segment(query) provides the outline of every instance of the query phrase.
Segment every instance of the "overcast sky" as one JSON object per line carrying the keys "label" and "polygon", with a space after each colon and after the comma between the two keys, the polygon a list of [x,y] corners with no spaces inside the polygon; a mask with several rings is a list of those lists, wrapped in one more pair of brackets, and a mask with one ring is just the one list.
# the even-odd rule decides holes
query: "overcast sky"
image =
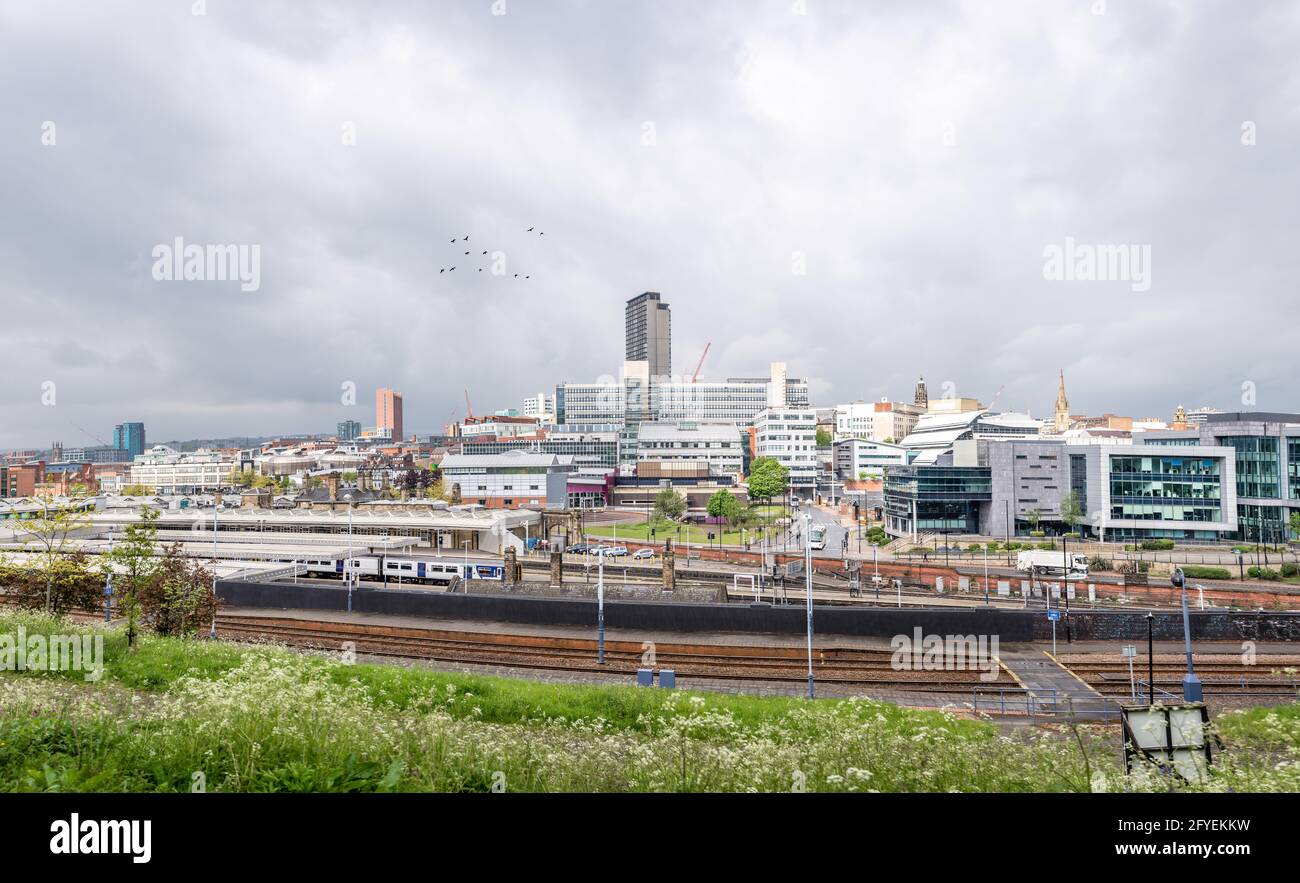
{"label": "overcast sky", "polygon": [[[484,413],[556,384],[616,374],[623,358],[623,302],[655,289],[673,306],[674,371],[689,373],[710,341],[705,377],[764,374],[773,359],[809,380],[816,405],[910,394],[919,374],[931,388],[1049,415],[1063,367],[1073,412],[1168,416],[1177,404],[1239,409],[1248,382],[1261,410],[1300,410],[1300,250],[1296,244],[1300,189],[1300,6],[1294,3],[1133,2],[976,2],[516,0],[453,3],[209,1],[200,16],[185,2],[0,2],[0,348],[0,448],[108,442],[115,422],[144,420],[151,440],[332,430],[341,418],[374,425],[373,388],[384,384],[405,392],[407,431],[430,432],[464,411],[463,388]],[[155,281],[154,246],[184,242],[260,247],[260,289],[243,292],[238,281]],[[1046,254],[1077,245],[1125,244],[1150,253],[1148,282],[1045,279]],[[482,249],[505,252],[506,276],[479,271]],[[340,403],[344,382],[358,387],[356,406]]]}

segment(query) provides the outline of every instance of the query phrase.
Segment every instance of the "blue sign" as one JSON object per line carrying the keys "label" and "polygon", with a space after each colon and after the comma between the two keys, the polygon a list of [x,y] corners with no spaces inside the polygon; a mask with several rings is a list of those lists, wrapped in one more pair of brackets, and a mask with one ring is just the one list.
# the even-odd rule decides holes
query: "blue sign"
{"label": "blue sign", "polygon": [[1054,622],[1059,621],[1061,617],[1060,610],[1056,609],[1048,610],[1048,620]]}

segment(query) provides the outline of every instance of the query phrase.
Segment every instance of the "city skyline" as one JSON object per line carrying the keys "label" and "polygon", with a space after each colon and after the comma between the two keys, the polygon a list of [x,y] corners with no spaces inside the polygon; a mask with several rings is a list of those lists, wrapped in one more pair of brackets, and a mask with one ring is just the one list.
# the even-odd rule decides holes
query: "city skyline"
{"label": "city skyline", "polygon": [[[356,10],[234,2],[210,5],[202,17],[160,3],[6,9],[0,13],[0,70],[25,86],[0,98],[0,157],[15,180],[3,224],[5,316],[0,344],[19,354],[0,392],[0,449],[95,444],[128,414],[161,439],[324,432],[347,418],[370,424],[366,395],[343,407],[340,387],[403,389],[409,429],[433,433],[462,410],[465,387],[484,411],[510,407],[554,384],[618,374],[628,298],[658,290],[674,310],[675,371],[686,374],[711,342],[702,377],[748,375],[779,359],[808,382],[815,405],[907,396],[919,374],[944,390],[1048,418],[1063,367],[1075,411],[1168,417],[1175,406],[1294,411],[1300,371],[1284,330],[1300,317],[1288,287],[1298,260],[1282,235],[1295,221],[1297,123],[1289,49],[1300,23],[1282,8],[1070,7],[1016,7],[1014,16],[962,3],[862,15],[854,6],[818,1],[796,16],[788,6],[658,4],[615,12],[583,4],[513,5],[504,17],[477,8]],[[258,259],[258,283],[157,279],[155,249],[176,242],[242,246],[239,261]],[[451,237],[503,250],[510,274],[439,279]],[[561,48],[543,38],[556,28],[593,37]],[[1199,62],[1207,52],[1233,62],[1208,73]],[[79,322],[50,323],[51,307]],[[527,267],[527,287],[507,283]]]}

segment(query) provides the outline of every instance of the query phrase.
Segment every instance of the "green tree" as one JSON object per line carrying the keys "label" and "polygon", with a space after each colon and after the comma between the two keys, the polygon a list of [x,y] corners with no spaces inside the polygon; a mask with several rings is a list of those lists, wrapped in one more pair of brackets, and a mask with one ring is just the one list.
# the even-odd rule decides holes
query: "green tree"
{"label": "green tree", "polygon": [[1039,507],[1035,507],[1029,511],[1027,516],[1031,526],[1031,531],[1037,531],[1041,518],[1041,511]]}
{"label": "green tree", "polygon": [[1292,513],[1290,517],[1290,531],[1300,539],[1300,511]]}
{"label": "green tree", "polygon": [[54,599],[55,581],[58,576],[56,562],[68,552],[70,537],[89,524],[89,515],[85,510],[85,500],[74,496],[64,502],[56,501],[53,495],[45,494],[37,498],[43,507],[31,516],[10,522],[14,525],[15,539],[21,538],[23,549],[33,548],[41,561],[45,582],[45,611],[54,614]]}
{"label": "green tree", "polygon": [[734,525],[740,512],[740,505],[735,496],[725,490],[719,490],[710,497],[707,504],[707,512],[711,517],[724,519],[730,524]]}
{"label": "green tree", "polygon": [[1072,533],[1083,518],[1082,508],[1077,494],[1072,491],[1063,498],[1061,505],[1061,516],[1063,521]]}
{"label": "green tree", "polygon": [[141,509],[140,520],[127,526],[124,538],[113,543],[113,549],[104,556],[111,564],[116,565],[116,595],[120,598],[119,607],[127,616],[128,644],[133,646],[140,619],[140,598],[150,581],[154,579],[158,569],[156,556],[157,522],[160,516],[159,511],[150,507]]}
{"label": "green tree", "polygon": [[0,560],[0,583],[9,598],[22,609],[45,610],[57,617],[73,610],[92,612],[98,608],[102,595],[102,582],[99,574],[91,569],[86,555],[79,550],[69,554],[57,557],[41,569],[13,565]]}
{"label": "green tree", "polygon": [[772,457],[758,457],[753,460],[747,484],[751,499],[768,501],[784,496],[789,484],[789,469]]}
{"label": "green tree", "polygon": [[213,573],[181,554],[179,543],[165,547],[163,557],[156,561],[149,579],[144,582],[138,596],[141,621],[158,634],[184,637],[192,635],[204,624],[212,621],[220,603],[213,591]]}
{"label": "green tree", "polygon": [[142,484],[131,484],[123,487],[122,494],[126,496],[152,496],[155,492],[155,487]]}
{"label": "green tree", "polygon": [[816,431],[816,443],[817,447],[822,448],[830,447],[833,440],[831,434],[826,430],[819,427]]}
{"label": "green tree", "polygon": [[686,512],[688,505],[686,498],[671,487],[665,487],[656,497],[653,509],[654,518],[668,520],[675,520],[681,517]]}

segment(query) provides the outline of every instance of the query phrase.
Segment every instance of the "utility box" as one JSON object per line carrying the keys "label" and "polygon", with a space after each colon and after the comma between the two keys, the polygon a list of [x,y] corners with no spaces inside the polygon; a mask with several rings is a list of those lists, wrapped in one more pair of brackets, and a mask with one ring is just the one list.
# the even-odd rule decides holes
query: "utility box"
{"label": "utility box", "polygon": [[659,685],[661,688],[674,689],[676,686],[676,681],[675,670],[665,669],[661,669],[659,676]]}
{"label": "utility box", "polygon": [[653,686],[653,670],[648,668],[637,669],[637,686]]}

